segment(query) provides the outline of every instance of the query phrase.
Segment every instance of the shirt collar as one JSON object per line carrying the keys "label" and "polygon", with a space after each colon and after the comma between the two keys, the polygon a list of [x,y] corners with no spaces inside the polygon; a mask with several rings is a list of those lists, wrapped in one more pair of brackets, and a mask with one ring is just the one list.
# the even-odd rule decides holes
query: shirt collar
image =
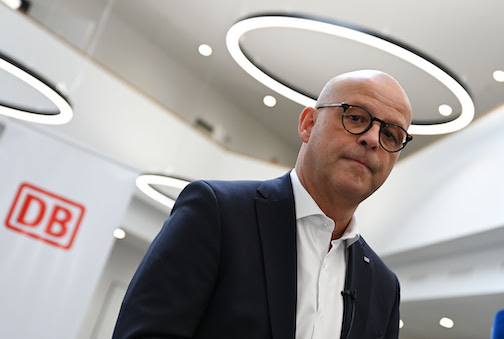
{"label": "shirt collar", "polygon": [[293,169],[290,174],[293,190],[295,205],[296,219],[298,220],[308,216],[315,215],[325,215],[318,205],[316,203],[308,192],[301,183],[298,177],[295,169]]}
{"label": "shirt collar", "polygon": [[348,247],[358,240],[360,237],[359,229],[358,226],[355,214],[354,214],[351,219],[345,230],[345,231],[342,236],[341,239],[346,240],[346,246]]}
{"label": "shirt collar", "polygon": [[[293,190],[295,204],[296,220],[299,220],[306,217],[314,215],[321,215],[326,216],[301,183],[298,177],[295,168],[290,173]],[[360,236],[359,230],[355,214],[354,213],[341,238],[342,240],[346,240],[347,247],[349,246],[358,240]]]}

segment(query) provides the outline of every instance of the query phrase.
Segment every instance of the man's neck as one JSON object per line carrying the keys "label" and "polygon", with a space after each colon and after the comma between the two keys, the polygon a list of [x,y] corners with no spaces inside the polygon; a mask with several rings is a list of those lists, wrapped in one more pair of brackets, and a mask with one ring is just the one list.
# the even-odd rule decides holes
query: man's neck
{"label": "man's neck", "polygon": [[[334,229],[332,233],[332,239],[338,239],[342,236],[351,220],[354,213],[357,207],[349,208],[343,205],[345,204],[339,204],[337,201],[321,200],[314,199],[317,203],[326,216],[330,217],[334,222]],[[319,203],[320,200],[323,203]]]}
{"label": "man's neck", "polygon": [[327,190],[315,189],[308,184],[303,176],[303,172],[296,168],[296,173],[301,184],[314,200],[325,215],[333,220],[335,225],[332,235],[333,240],[341,237],[345,231],[346,228],[350,222],[355,211],[358,206],[358,203],[354,203],[348,198],[337,194],[337,192],[331,192],[327,193]]}

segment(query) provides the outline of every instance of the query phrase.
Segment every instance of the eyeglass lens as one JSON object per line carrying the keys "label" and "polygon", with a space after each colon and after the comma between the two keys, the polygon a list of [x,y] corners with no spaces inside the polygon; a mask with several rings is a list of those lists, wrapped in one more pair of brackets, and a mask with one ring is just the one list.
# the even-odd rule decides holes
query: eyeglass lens
{"label": "eyeglass lens", "polygon": [[[343,119],[342,119],[344,128],[349,132],[353,134],[360,134],[365,132],[371,127],[372,121],[372,115],[360,107],[350,106],[343,114]],[[380,133],[380,145],[387,150],[393,152],[400,150],[407,139],[407,133],[400,127],[393,125],[387,125],[385,126],[381,126]]]}

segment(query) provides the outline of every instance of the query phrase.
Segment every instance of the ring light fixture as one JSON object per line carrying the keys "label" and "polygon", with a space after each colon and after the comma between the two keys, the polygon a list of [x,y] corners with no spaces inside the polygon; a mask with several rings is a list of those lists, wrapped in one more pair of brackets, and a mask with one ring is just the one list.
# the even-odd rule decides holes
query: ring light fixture
{"label": "ring light fixture", "polygon": [[301,16],[292,16],[272,14],[268,14],[246,18],[234,24],[228,31],[226,37],[226,44],[229,52],[238,65],[254,78],[272,90],[295,102],[305,106],[315,106],[315,99],[295,89],[284,82],[267,74],[250,60],[243,52],[240,45],[240,37],[252,30],[267,28],[287,28],[300,29],[323,33],[355,41],[378,49],[400,58],[421,69],[436,79],[449,89],[460,102],[462,109],[460,116],[448,122],[432,124],[412,124],[408,130],[409,134],[422,135],[432,135],[450,133],[464,128],[473,120],[475,111],[473,100],[462,84],[445,69],[434,63],[412,49],[392,40],[367,31],[324,20]]}
{"label": "ring light fixture", "polygon": [[41,77],[34,74],[0,53],[0,68],[24,82],[42,94],[56,106],[58,110],[57,112],[40,112],[28,110],[20,107],[15,107],[4,103],[0,103],[0,113],[7,116],[18,119],[42,124],[57,125],[69,123],[73,116],[73,110],[69,103],[57,90],[52,88],[47,81],[43,80]]}
{"label": "ring light fixture", "polygon": [[155,189],[152,185],[160,185],[173,188],[179,189],[181,190],[190,183],[189,181],[173,177],[163,175],[155,174],[144,174],[137,177],[136,182],[137,187],[145,194],[156,201],[170,208],[173,208],[176,198],[177,197],[171,197]]}

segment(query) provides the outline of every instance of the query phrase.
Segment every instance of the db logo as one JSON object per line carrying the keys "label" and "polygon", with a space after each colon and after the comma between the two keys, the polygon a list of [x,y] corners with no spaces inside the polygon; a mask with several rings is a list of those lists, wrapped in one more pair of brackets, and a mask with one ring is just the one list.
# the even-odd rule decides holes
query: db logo
{"label": "db logo", "polygon": [[52,193],[43,190],[26,183],[23,183],[20,187],[10,211],[6,223],[7,227],[19,232],[46,242],[66,249],[70,248],[75,237],[85,211],[84,206]]}

